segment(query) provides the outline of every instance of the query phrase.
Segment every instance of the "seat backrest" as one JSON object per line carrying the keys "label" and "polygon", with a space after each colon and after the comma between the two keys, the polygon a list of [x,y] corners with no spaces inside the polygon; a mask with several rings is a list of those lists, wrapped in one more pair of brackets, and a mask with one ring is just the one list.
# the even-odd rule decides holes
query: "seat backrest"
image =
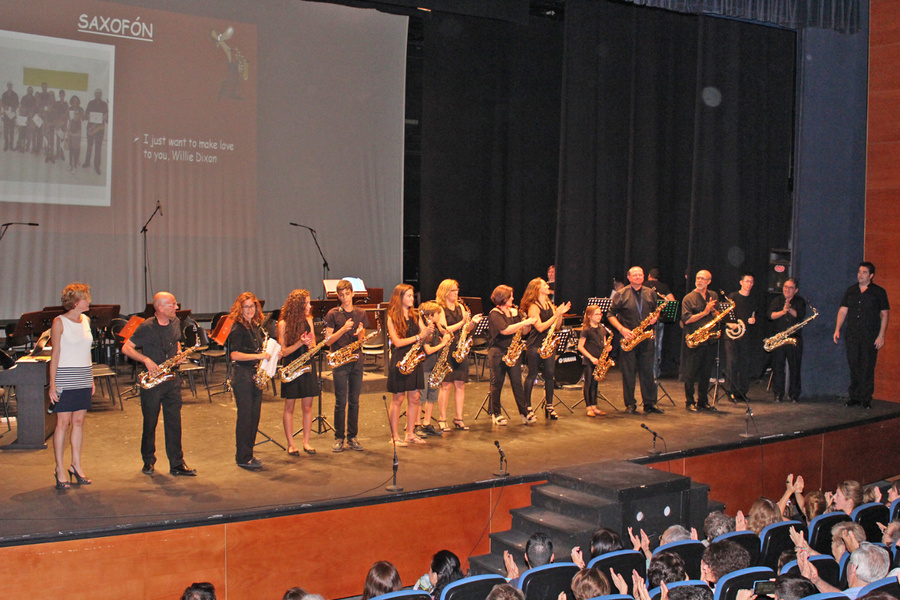
{"label": "seat backrest", "polygon": [[569,598],[573,597],[571,590],[571,580],[580,568],[573,563],[553,563],[530,569],[520,575],[520,586],[527,600],[537,600],[556,599],[560,592],[566,592]]}
{"label": "seat backrest", "polygon": [[890,517],[890,510],[884,504],[873,502],[861,505],[854,509],[851,514],[852,520],[862,526],[866,534],[867,541],[875,543],[881,542],[882,538],[881,530],[879,524],[886,526]]}
{"label": "seat backrest", "polygon": [[756,565],[768,567],[773,570],[777,568],[779,558],[784,551],[794,548],[794,544],[790,537],[790,533],[791,527],[802,532],[803,528],[803,524],[798,521],[783,521],[766,526],[760,533],[760,555]]}
{"label": "seat backrest", "polygon": [[599,596],[595,597],[589,600],[634,600],[633,596],[626,594],[617,594],[611,594]]}
{"label": "seat backrest", "polygon": [[839,561],[839,585],[835,587],[842,589],[846,589],[848,586],[848,572],[847,572],[849,565],[850,552],[843,552]]}
{"label": "seat backrest", "polygon": [[628,586],[628,593],[633,595],[632,582],[632,571],[636,570],[642,578],[646,579],[646,561],[644,555],[640,552],[633,550],[621,550],[603,554],[592,559],[588,564],[588,568],[596,567],[606,575],[611,568],[616,573],[624,578]]}
{"label": "seat backrest", "polygon": [[876,591],[890,594],[896,598],[900,598],[900,583],[895,575],[871,583],[865,586],[859,591],[858,598],[861,598],[867,594]]}
{"label": "seat backrest", "polygon": [[900,497],[891,502],[890,509],[891,520],[896,520],[900,519]]}
{"label": "seat backrest", "polygon": [[804,600],[847,600],[847,596],[842,593],[819,593],[804,597]]}
{"label": "seat backrest", "polygon": [[750,565],[756,565],[760,554],[760,539],[753,531],[735,531],[722,534],[714,538],[713,542],[728,540],[741,545],[750,555]]}
{"label": "seat backrest", "polygon": [[[689,579],[691,580],[679,581],[665,584],[667,588],[670,592],[673,588],[685,586],[702,587],[709,588],[708,584],[704,581],[697,579]],[[661,586],[649,590],[649,593],[651,600],[659,600],[661,596],[662,590]]]}
{"label": "seat backrest", "polygon": [[494,586],[506,583],[506,579],[498,575],[476,575],[478,576],[467,577],[451,583],[444,587],[439,600],[484,600],[493,588]]}
{"label": "seat backrest", "polygon": [[395,599],[410,600],[431,600],[430,594],[421,590],[406,589],[375,596],[370,600],[391,600]]}
{"label": "seat backrest", "polygon": [[714,594],[714,600],[735,600],[737,593],[740,589],[753,589],[754,582],[772,579],[775,575],[773,570],[767,567],[757,566],[732,572],[720,578],[716,583]]}
{"label": "seat backrest", "polygon": [[[834,587],[838,587],[840,583],[840,565],[829,555],[813,555],[808,558],[817,571],[821,579]],[[800,569],[797,561],[793,560],[785,564],[782,568],[779,574],[791,574],[800,575]]]}
{"label": "seat backrest", "polygon": [[809,533],[808,538],[810,547],[817,552],[821,554],[832,554],[832,550],[831,546],[832,538],[831,530],[834,525],[840,522],[852,520],[847,514],[841,511],[836,511],[823,514],[816,517],[809,523]]}
{"label": "seat backrest", "polygon": [[706,547],[702,542],[695,540],[681,540],[659,546],[654,550],[653,555],[665,551],[676,553],[681,557],[685,565],[686,572],[690,580],[700,580],[700,565],[702,557]]}

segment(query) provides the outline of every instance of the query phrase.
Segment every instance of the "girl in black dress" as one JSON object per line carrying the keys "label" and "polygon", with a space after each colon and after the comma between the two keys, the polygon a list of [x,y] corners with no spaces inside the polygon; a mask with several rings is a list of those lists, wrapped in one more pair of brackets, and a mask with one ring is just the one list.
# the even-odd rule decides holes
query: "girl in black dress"
{"label": "girl in black dress", "polygon": [[453,356],[456,350],[463,327],[468,327],[467,332],[469,334],[484,317],[480,314],[471,317],[469,310],[458,298],[459,290],[459,285],[455,280],[447,279],[442,281],[437,290],[436,301],[442,308],[442,313],[440,319],[440,326],[446,331],[452,333],[450,363],[453,367],[453,371],[447,375],[441,384],[438,402],[440,416],[439,425],[443,431],[451,431],[447,425],[446,410],[448,405],[451,388],[455,389],[455,417],[453,421],[454,428],[458,430],[469,430],[463,419],[465,392],[465,386],[469,376],[469,363],[467,355],[461,362],[457,362]]}
{"label": "girl in black dress", "polygon": [[[389,416],[393,443],[397,446],[406,446],[410,443],[425,444],[424,440],[415,434],[413,430],[416,418],[419,413],[419,390],[425,386],[424,366],[420,362],[410,374],[404,375],[399,371],[398,364],[416,344],[430,337],[434,330],[433,323],[424,328],[419,319],[419,312],[414,307],[415,298],[412,286],[405,284],[398,284],[392,294],[387,311],[388,330],[391,342],[391,353],[388,374],[387,391],[392,393],[392,403]],[[407,399],[407,422],[405,439],[399,438],[399,418],[404,397]]]}
{"label": "girl in black dress", "polygon": [[227,341],[233,366],[231,385],[237,409],[236,432],[236,463],[244,469],[257,470],[262,469],[262,462],[252,455],[260,418],[262,391],[255,384],[253,379],[260,361],[271,357],[263,348],[263,336],[261,325],[263,319],[260,303],[252,292],[245,292],[238,296],[232,307],[230,315],[233,325]]}
{"label": "girl in black dress", "polygon": [[534,318],[535,322],[527,338],[526,359],[528,370],[524,386],[526,404],[531,408],[531,396],[542,362],[545,397],[546,401],[545,418],[557,421],[558,416],[553,407],[556,352],[546,359],[541,358],[539,352],[550,327],[555,323],[557,333],[562,323],[562,317],[571,307],[571,303],[566,303],[557,307],[549,300],[550,288],[546,281],[538,277],[529,282],[521,302],[521,310],[527,317]]}
{"label": "girl in black dress", "polygon": [[[304,289],[297,289],[290,293],[280,312],[277,334],[286,366],[301,356],[314,346],[315,342],[309,292]],[[293,456],[300,456],[293,442],[293,413],[296,399],[301,398],[302,415],[303,451],[313,456],[316,452],[310,445],[310,433],[312,425],[312,406],[314,397],[320,392],[315,358],[306,363],[310,367],[310,371],[288,382],[283,382],[281,386],[281,396],[284,400],[283,424],[288,446],[288,453]]]}
{"label": "girl in black dress", "polygon": [[598,383],[593,376],[593,371],[603,351],[607,346],[611,350],[612,337],[607,335],[607,331],[601,324],[603,313],[597,306],[587,306],[585,312],[582,330],[578,344],[578,351],[583,356],[584,374],[584,386],[583,391],[587,417],[603,416],[607,414],[597,407],[597,399]]}
{"label": "girl in black dress", "polygon": [[510,286],[500,285],[492,292],[491,299],[495,306],[488,315],[489,326],[488,358],[491,371],[490,393],[492,422],[496,425],[503,426],[507,425],[507,419],[501,415],[501,393],[504,379],[508,373],[516,404],[525,424],[533,423],[537,419],[525,402],[522,381],[521,354],[511,367],[503,361],[517,332],[521,332],[523,336],[528,332],[527,327],[535,322],[535,318],[527,318],[523,320],[521,315],[513,303],[513,290]]}

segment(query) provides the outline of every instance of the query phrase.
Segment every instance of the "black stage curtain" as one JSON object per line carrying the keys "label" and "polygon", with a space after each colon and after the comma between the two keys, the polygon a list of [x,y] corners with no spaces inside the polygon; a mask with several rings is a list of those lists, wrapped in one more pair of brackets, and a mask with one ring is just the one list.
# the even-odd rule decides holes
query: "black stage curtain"
{"label": "black stage curtain", "polygon": [[424,40],[420,230],[420,288],[422,300],[432,298],[442,278],[458,279],[462,295],[488,298],[493,287],[503,282],[514,287],[517,299],[530,279],[544,275],[554,257],[559,150],[561,72],[564,30],[560,21],[532,18],[524,25],[432,12],[425,17]]}
{"label": "black stage curtain", "polygon": [[693,273],[703,268],[713,271],[713,289],[735,290],[741,271],[751,271],[763,289],[769,249],[787,246],[791,229],[791,178],[796,38],[794,32],[718,18],[683,14],[595,0],[573,0],[566,3],[564,69],[557,247],[557,298],[571,299],[580,311],[589,296],[609,296],[613,275],[624,274],[629,266],[658,267],[678,298],[693,287]]}

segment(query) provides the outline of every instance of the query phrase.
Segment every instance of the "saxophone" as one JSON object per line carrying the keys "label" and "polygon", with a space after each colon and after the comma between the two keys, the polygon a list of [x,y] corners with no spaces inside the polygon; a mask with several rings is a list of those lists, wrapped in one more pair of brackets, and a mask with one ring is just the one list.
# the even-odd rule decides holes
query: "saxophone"
{"label": "saxophone", "polygon": [[397,366],[401,374],[408,375],[412,373],[415,369],[425,358],[425,353],[421,348],[424,342],[424,338],[420,338],[420,340],[416,342],[402,359],[398,362]]}
{"label": "saxophone", "polygon": [[[539,350],[539,354],[542,359],[550,358],[555,351],[558,339],[555,333],[560,317],[557,317],[550,326]],[[551,307],[555,308],[551,302]]]}
{"label": "saxophone", "polygon": [[622,351],[630,351],[646,339],[655,339],[655,332],[652,328],[648,329],[651,321],[659,317],[666,303],[661,304],[651,313],[636,327],[631,332],[633,336],[631,340],[622,339],[621,344]]}
{"label": "saxophone", "polygon": [[363,344],[380,333],[380,328],[362,339],[359,339],[327,355],[326,359],[330,367],[335,368],[339,367],[354,361],[358,360],[359,356],[357,352]]}
{"label": "saxophone", "polygon": [[522,327],[515,334],[511,341],[508,351],[503,357],[503,361],[507,366],[512,367],[515,365],[526,345],[522,338]]}
{"label": "saxophone", "polygon": [[[460,336],[456,348],[453,353],[453,358],[457,363],[461,363],[469,353],[473,344],[474,339],[468,336],[468,327],[471,321],[471,317],[470,315],[465,318],[465,323],[460,331]],[[462,301],[457,301],[467,313],[468,309]]]}
{"label": "saxophone", "polygon": [[[604,379],[610,367],[614,366],[615,364],[614,360],[608,357],[611,349],[611,345],[605,343],[600,357],[593,370],[592,375],[595,380],[599,383]],[[611,339],[613,334],[609,329],[603,326],[607,333],[609,339]]]}
{"label": "saxophone", "polygon": [[[263,366],[263,361],[260,360],[253,378],[254,383],[258,389],[265,390],[271,378]],[[262,342],[261,351],[264,351],[269,338],[268,332],[264,328],[264,338]]]}
{"label": "saxophone", "polygon": [[735,308],[735,302],[727,297],[726,300],[729,304],[728,308],[721,312],[708,322],[693,332],[685,336],[685,342],[689,348],[695,348],[709,339],[718,339],[722,333],[719,330],[713,331],[721,320]]}
{"label": "saxophone", "polygon": [[279,369],[277,375],[282,382],[290,382],[302,375],[311,371],[312,365],[308,364],[311,358],[321,350],[325,346],[327,337],[319,343],[286,366]]}
{"label": "saxophone", "polygon": [[797,339],[789,336],[792,335],[818,316],[818,312],[814,307],[810,307],[814,313],[802,321],[790,327],[784,331],[776,334],[764,340],[764,348],[768,353],[784,345],[797,345]]}
{"label": "saxophone", "polygon": [[436,389],[447,375],[453,370],[448,360],[451,344],[448,342],[445,346],[435,365],[432,369],[428,382],[429,388]]}
{"label": "saxophone", "polygon": [[197,350],[200,344],[198,335],[198,340],[194,346],[185,350],[160,364],[158,370],[155,375],[151,375],[149,371],[142,373],[139,379],[139,384],[141,388],[149,390],[164,382],[173,379],[175,376],[173,370],[179,362],[190,354]]}

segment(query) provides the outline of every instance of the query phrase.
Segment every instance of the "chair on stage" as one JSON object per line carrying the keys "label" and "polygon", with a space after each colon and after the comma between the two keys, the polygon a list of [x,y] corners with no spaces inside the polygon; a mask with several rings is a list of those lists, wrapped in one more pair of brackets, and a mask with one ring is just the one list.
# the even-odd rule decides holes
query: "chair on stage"
{"label": "chair on stage", "polygon": [[[810,563],[815,567],[821,579],[833,586],[838,587],[840,583],[840,565],[830,555],[822,554],[812,555],[809,558]],[[800,569],[797,561],[793,560],[785,564],[781,569],[780,574],[793,574],[800,575]]]}
{"label": "chair on stage", "polygon": [[431,597],[429,593],[422,590],[406,589],[384,594],[373,597],[371,600],[431,600]]}
{"label": "chair on stage", "polygon": [[[197,360],[190,356],[178,366],[180,376],[186,377],[193,396],[197,398],[196,385],[194,377],[197,373],[202,375],[210,403],[211,403],[211,393],[208,380],[208,376],[206,368]],[[182,350],[193,347],[199,342],[198,352],[202,352],[204,345],[205,334],[199,326],[192,319],[188,319],[188,323],[184,328],[182,334]],[[208,338],[206,341],[206,347],[208,347]]]}
{"label": "chair on stage", "polygon": [[[221,312],[214,315],[211,324],[212,335],[207,338],[207,349],[200,352],[201,358],[201,363],[207,368],[210,373],[214,372],[215,364],[221,360],[225,360],[224,338],[229,334],[222,331],[226,328],[227,322],[222,320],[227,318],[229,313]],[[222,343],[217,342],[216,339],[221,339]],[[205,330],[202,335],[206,337]],[[228,327],[229,332],[231,327]]]}
{"label": "chair on stage", "polygon": [[821,554],[825,554],[832,555],[832,536],[831,531],[834,525],[838,523],[851,520],[850,516],[842,511],[835,511],[822,514],[812,519],[809,525],[809,544],[812,549]]}
{"label": "chair on stage", "polygon": [[588,569],[595,567],[605,574],[611,569],[616,573],[623,577],[628,586],[628,593],[633,595],[632,582],[632,571],[636,570],[641,577],[646,579],[646,567],[647,563],[644,556],[641,552],[633,550],[618,550],[620,551],[609,552],[593,558],[587,565]]}
{"label": "chair on stage", "polygon": [[744,589],[753,589],[754,584],[758,581],[765,581],[775,577],[773,570],[767,567],[758,566],[738,570],[721,577],[716,583],[714,594],[714,600],[735,600],[739,590]]}
{"label": "chair on stage", "polygon": [[890,511],[888,507],[878,502],[871,502],[859,506],[854,509],[850,516],[852,520],[862,526],[866,534],[867,541],[875,543],[881,542],[882,535],[879,523],[884,526],[888,524],[890,516]]}
{"label": "chair on stage", "polygon": [[[703,588],[709,588],[709,585],[704,581],[697,579],[688,579],[690,580],[679,581],[665,584],[667,588],[670,592],[673,588],[687,586]],[[652,589],[648,592],[651,600],[659,600],[661,596],[662,592],[661,586]]]}
{"label": "chair on stage", "polygon": [[484,600],[493,588],[494,586],[506,583],[506,579],[499,575],[477,575],[458,580],[447,585],[441,592],[440,600]]}
{"label": "chair on stage", "polygon": [[525,595],[525,600],[539,600],[556,599],[560,592],[565,592],[569,597],[573,597],[571,589],[571,580],[579,570],[578,566],[569,562],[552,563],[529,569],[520,575],[520,587]]}
{"label": "chair on stage", "polygon": [[733,532],[728,532],[716,537],[713,542],[726,540],[731,541],[740,545],[750,554],[750,565],[756,565],[760,555],[760,549],[761,545],[760,538],[753,531],[735,531]]}
{"label": "chair on stage", "polygon": [[653,555],[666,551],[678,554],[682,559],[685,565],[685,569],[688,576],[691,580],[700,580],[700,565],[702,557],[706,547],[702,542],[695,540],[680,540],[659,546],[653,551]]}
{"label": "chair on stage", "polygon": [[803,524],[798,521],[783,521],[766,526],[760,533],[760,555],[756,563],[757,565],[767,567],[773,570],[777,568],[779,558],[784,551],[794,548],[794,544],[790,537],[790,531],[792,527],[802,532]]}
{"label": "chair on stage", "polygon": [[[114,408],[117,397],[120,405],[120,410],[124,410],[123,403],[118,384],[117,374],[112,368],[105,364],[100,364],[94,363],[92,366],[92,378],[98,385],[94,386],[100,389],[101,395],[105,396],[103,388],[105,384]],[[115,390],[112,388],[115,383]]]}

